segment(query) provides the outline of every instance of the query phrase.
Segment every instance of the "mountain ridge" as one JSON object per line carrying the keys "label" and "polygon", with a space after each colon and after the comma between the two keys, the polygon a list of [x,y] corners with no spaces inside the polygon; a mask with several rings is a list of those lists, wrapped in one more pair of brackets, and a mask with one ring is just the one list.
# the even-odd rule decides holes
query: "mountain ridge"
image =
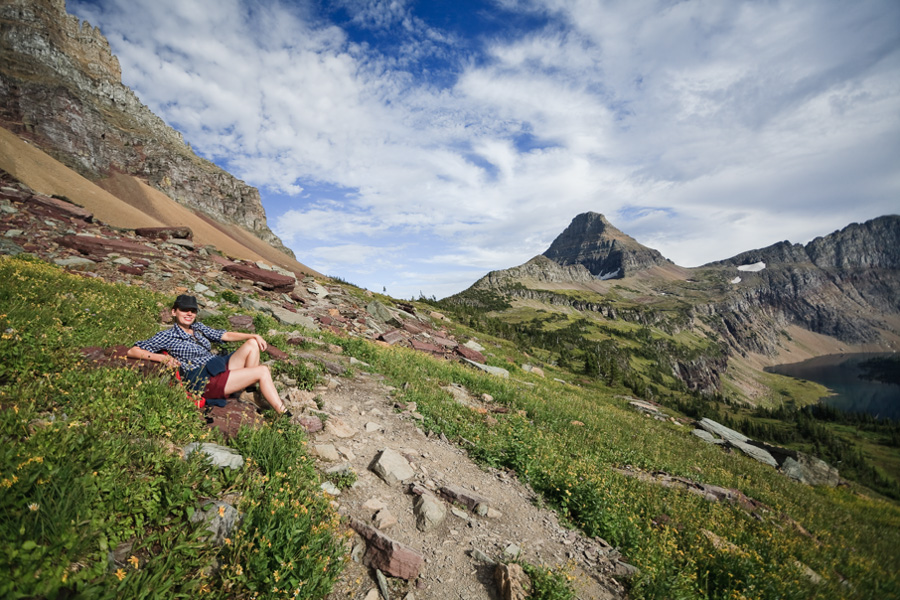
{"label": "mountain ridge", "polygon": [[[776,357],[803,349],[803,353],[822,354],[847,346],[893,350],[900,342],[900,274],[896,248],[900,247],[900,217],[891,215],[852,225],[802,245],[783,242],[765,248],[743,252],[731,258],[695,268],[681,268],[670,262],[646,265],[623,278],[600,280],[581,263],[564,266],[547,258],[548,252],[519,266],[489,273],[464,291],[445,300],[451,305],[464,305],[500,318],[526,309],[583,315],[600,323],[619,321],[658,329],[674,336],[684,331],[709,347],[703,356],[672,362],[672,372],[690,388],[710,394],[719,393],[734,362],[774,364]],[[619,232],[601,214],[584,212],[560,237],[572,251],[567,258],[597,259],[597,230]],[[792,326],[824,338],[818,342],[808,336],[786,333]],[[573,232],[580,232],[586,239],[584,245]]]}

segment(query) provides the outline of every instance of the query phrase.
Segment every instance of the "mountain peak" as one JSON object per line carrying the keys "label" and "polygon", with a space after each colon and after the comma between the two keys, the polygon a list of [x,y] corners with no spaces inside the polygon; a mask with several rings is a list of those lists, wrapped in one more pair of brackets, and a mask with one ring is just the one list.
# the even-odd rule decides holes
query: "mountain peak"
{"label": "mountain peak", "polygon": [[553,242],[543,255],[563,266],[582,264],[595,277],[603,279],[621,278],[656,265],[662,265],[668,262],[658,251],[644,246],[612,225],[603,214],[592,212],[586,212],[576,216],[565,230]]}

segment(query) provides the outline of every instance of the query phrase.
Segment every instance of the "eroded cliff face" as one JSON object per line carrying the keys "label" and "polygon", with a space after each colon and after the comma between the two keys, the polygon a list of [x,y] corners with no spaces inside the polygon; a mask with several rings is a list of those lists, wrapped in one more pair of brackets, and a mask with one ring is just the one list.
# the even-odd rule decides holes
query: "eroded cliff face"
{"label": "eroded cliff face", "polygon": [[65,0],[1,0],[0,9],[0,125],[31,140],[57,159],[92,180],[101,179],[116,171],[138,176],[180,203],[220,221],[238,224],[289,255],[294,255],[268,227],[258,190],[235,178],[209,161],[196,156],[178,133],[150,111],[129,88],[122,84],[119,63],[99,29],[65,12]]}
{"label": "eroded cliff face", "polygon": [[756,273],[741,272],[742,281],[732,289],[727,299],[711,309],[722,318],[725,336],[734,338],[738,347],[764,354],[774,354],[778,341],[778,332],[787,324],[797,324],[811,331],[827,335],[852,344],[877,342],[883,331],[891,329],[885,318],[900,314],[900,216],[886,216],[860,224],[852,224],[827,236],[817,238],[805,246],[783,242],[762,249],[750,251],[705,267],[734,267],[762,262],[766,268]]}

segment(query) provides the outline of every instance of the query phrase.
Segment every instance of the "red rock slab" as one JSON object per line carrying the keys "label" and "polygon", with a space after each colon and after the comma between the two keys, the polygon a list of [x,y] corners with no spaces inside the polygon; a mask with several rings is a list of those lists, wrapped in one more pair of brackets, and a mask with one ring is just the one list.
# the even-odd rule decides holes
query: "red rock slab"
{"label": "red rock slab", "polygon": [[456,352],[465,358],[482,364],[486,364],[486,359],[481,353],[463,345],[458,345],[455,349]]}
{"label": "red rock slab", "polygon": [[269,345],[266,350],[270,357],[275,360],[285,360],[289,358],[287,354],[276,347]]}
{"label": "red rock slab", "polygon": [[310,415],[301,417],[297,420],[298,424],[304,428],[309,433],[314,433],[323,430],[324,426],[320,418],[313,415]]}
{"label": "red rock slab", "polygon": [[1,198],[17,202],[23,202],[29,198],[32,194],[19,190],[0,190],[0,198]]}
{"label": "red rock slab", "polygon": [[228,317],[229,324],[232,328],[239,329],[247,329],[254,333],[255,327],[253,317],[246,315],[232,315]]}
{"label": "red rock slab", "polygon": [[247,279],[266,289],[270,289],[277,292],[290,292],[294,289],[296,282],[293,278],[270,271],[245,265],[233,264],[224,266],[223,270],[239,279]]}
{"label": "red rock slab", "polygon": [[73,218],[91,223],[93,219],[92,213],[77,205],[58,199],[40,195],[34,195],[28,200],[32,205],[32,209],[36,212],[50,212],[52,216],[61,216],[65,218]]}
{"label": "red rock slab", "polygon": [[82,235],[69,235],[54,239],[58,244],[75,250],[85,255],[105,257],[112,253],[116,253],[131,256],[154,258],[162,258],[162,254],[159,250],[139,243],[126,240],[102,238]]}
{"label": "red rock slab", "polygon": [[378,530],[363,523],[356,519],[351,519],[350,526],[367,541],[367,548],[363,558],[363,563],[368,567],[378,569],[392,576],[408,580],[416,578],[424,561],[424,557],[409,547],[390,538]]}
{"label": "red rock slab", "polygon": [[147,227],[143,228],[137,228],[134,230],[136,235],[151,239],[165,240],[174,239],[184,239],[193,240],[193,235],[192,230],[188,227]]}
{"label": "red rock slab", "polygon": [[458,346],[457,342],[449,339],[437,336],[433,336],[433,340],[439,345],[448,348],[453,349]]}
{"label": "red rock slab", "polygon": [[110,347],[85,347],[80,350],[83,356],[98,367],[118,368],[123,367],[134,369],[148,376],[157,376],[174,373],[173,371],[161,363],[147,360],[133,359],[127,357],[128,346],[117,345]]}
{"label": "red rock slab", "polygon": [[423,333],[426,328],[417,323],[407,320],[402,322],[402,327],[411,334],[416,335]]}
{"label": "red rock slab", "polygon": [[379,339],[387,343],[392,345],[404,340],[405,338],[404,334],[399,330],[395,330],[397,329],[386,332],[379,336]]}
{"label": "red rock slab", "polygon": [[410,342],[413,348],[417,350],[442,355],[444,351],[439,347],[419,340],[413,339]]}
{"label": "red rock slab", "polygon": [[227,440],[236,436],[239,429],[243,426],[254,428],[260,427],[265,421],[255,405],[235,399],[228,399],[225,407],[211,407],[205,413],[210,422],[208,427],[219,429]]}
{"label": "red rock slab", "polygon": [[134,266],[126,265],[119,265],[116,269],[120,272],[136,276],[142,276],[144,273],[144,268]]}
{"label": "red rock slab", "polygon": [[480,503],[486,507],[488,503],[486,499],[458,486],[450,485],[440,487],[440,493],[452,503],[457,502],[462,504],[470,510],[475,510]]}
{"label": "red rock slab", "polygon": [[222,266],[226,266],[235,264],[234,262],[226,258],[214,253],[209,253],[208,260]]}

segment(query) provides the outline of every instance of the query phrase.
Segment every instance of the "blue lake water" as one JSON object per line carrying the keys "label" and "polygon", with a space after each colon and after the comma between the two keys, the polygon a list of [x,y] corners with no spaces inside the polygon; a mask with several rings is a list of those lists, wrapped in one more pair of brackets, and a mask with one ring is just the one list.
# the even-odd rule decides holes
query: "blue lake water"
{"label": "blue lake water", "polygon": [[844,354],[820,356],[803,362],[767,367],[767,371],[816,382],[830,389],[835,394],[824,398],[820,402],[838,409],[846,411],[867,413],[882,418],[900,420],[900,385],[883,383],[862,378],[863,370],[859,364],[874,357],[885,357],[894,355],[881,353],[877,354],[867,353],[863,354]]}

